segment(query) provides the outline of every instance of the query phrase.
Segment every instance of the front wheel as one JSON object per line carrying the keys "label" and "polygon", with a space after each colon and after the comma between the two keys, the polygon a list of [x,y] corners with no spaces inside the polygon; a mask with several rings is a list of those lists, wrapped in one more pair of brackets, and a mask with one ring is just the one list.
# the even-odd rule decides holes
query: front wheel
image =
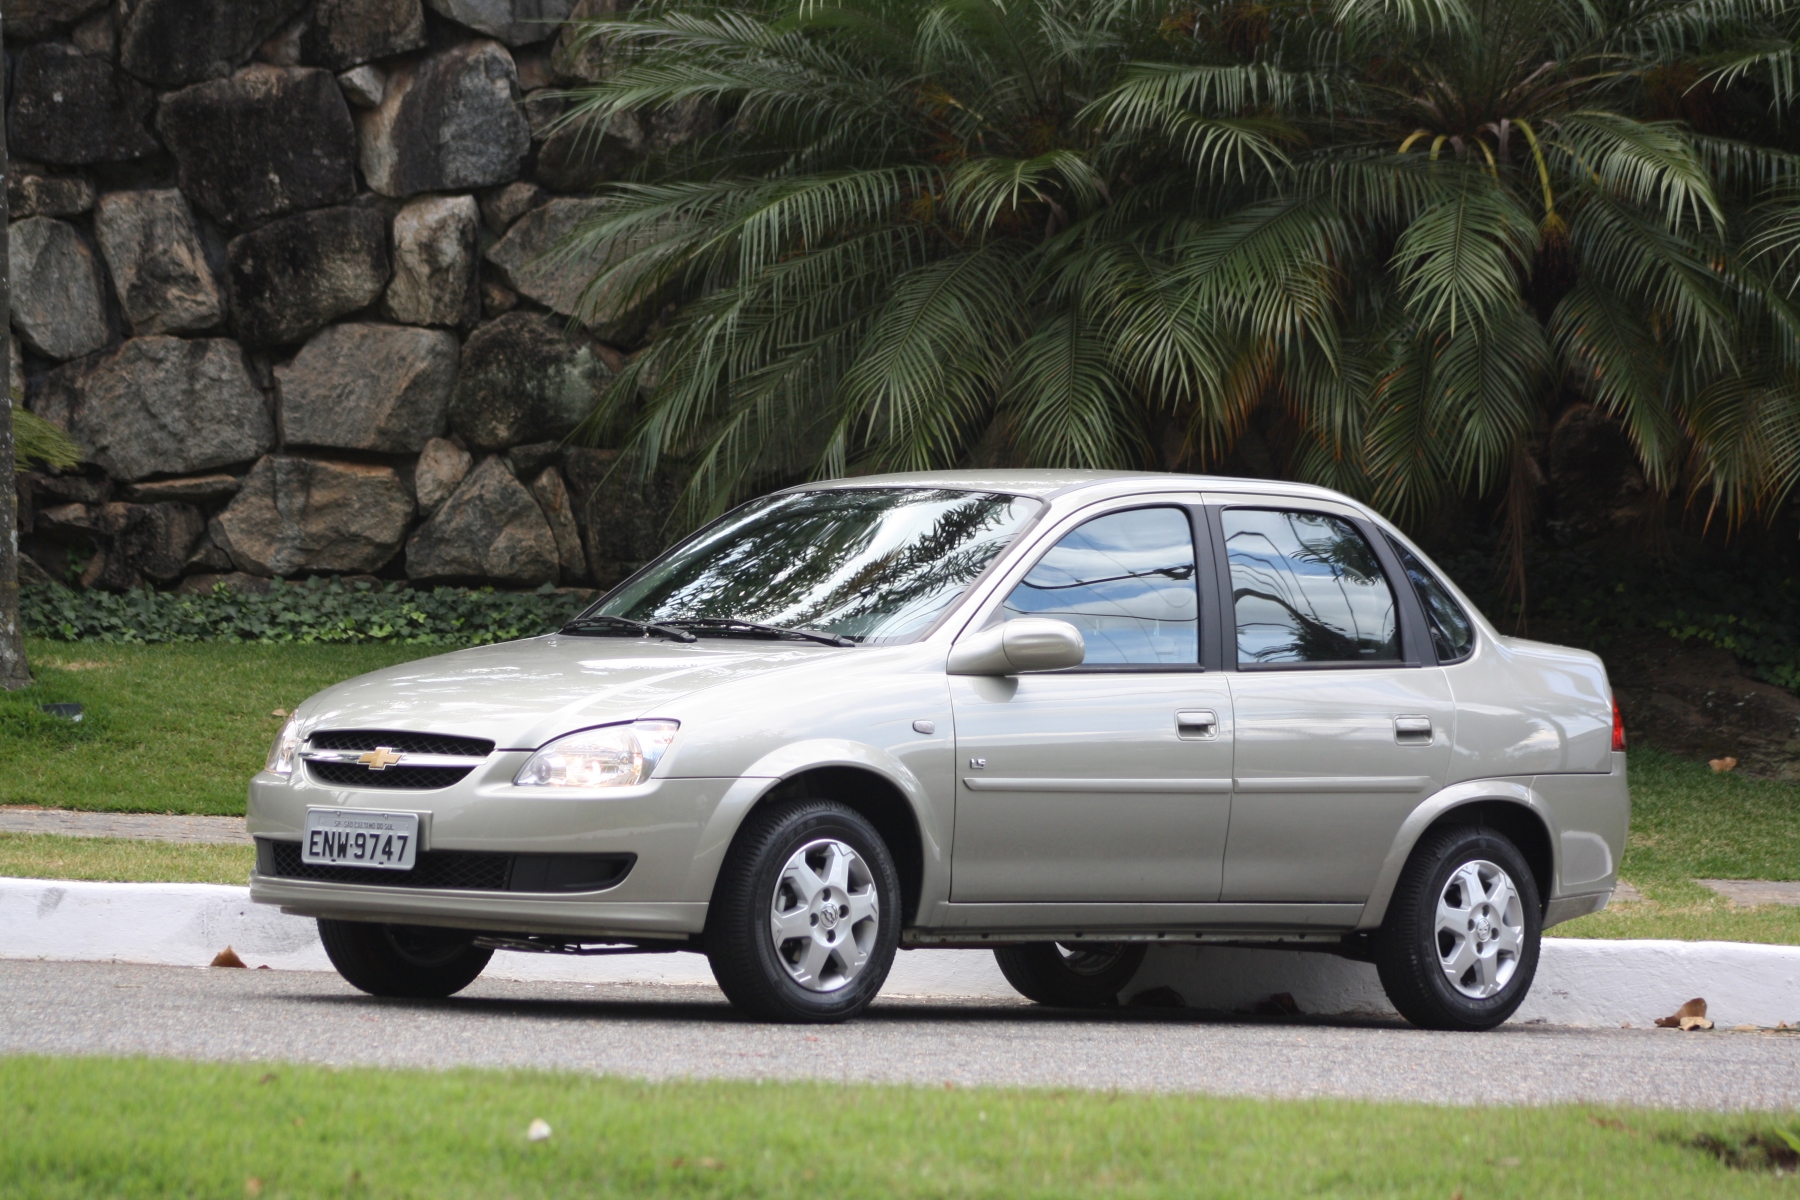
{"label": "front wheel", "polygon": [[1145,958],[1146,948],[1143,943],[1076,943],[1071,945],[1043,942],[995,948],[997,963],[1010,984],[1026,998],[1047,1006],[1075,1008],[1099,1008],[1115,1006],[1119,992],[1128,984]]}
{"label": "front wheel", "polygon": [[320,938],[333,965],[350,984],[367,993],[384,997],[443,998],[464,989],[482,972],[494,951],[474,945],[471,933],[430,927],[392,925],[318,918]]}
{"label": "front wheel", "polygon": [[1513,842],[1493,829],[1476,826],[1455,826],[1427,834],[1414,850],[1396,888],[1374,948],[1376,965],[1385,991],[1399,1013],[1420,1028],[1451,1031],[1484,1031],[1500,1025],[1518,1009],[1530,988],[1538,961],[1542,929],[1542,914],[1535,879]]}
{"label": "front wheel", "polygon": [[753,816],[739,835],[721,871],[708,914],[706,948],[716,980],[734,1007],[761,1020],[803,1023],[837,1022],[856,1016],[868,1006],[884,982],[897,950],[902,897],[897,872],[885,841],[865,818],[846,806],[825,799],[785,802]]}

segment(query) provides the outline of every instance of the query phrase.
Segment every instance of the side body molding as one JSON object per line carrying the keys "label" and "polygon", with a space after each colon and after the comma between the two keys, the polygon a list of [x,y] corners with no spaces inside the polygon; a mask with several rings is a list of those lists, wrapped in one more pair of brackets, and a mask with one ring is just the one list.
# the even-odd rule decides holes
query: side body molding
{"label": "side body molding", "polygon": [[729,787],[701,832],[693,858],[685,897],[708,902],[728,848],[745,818],[766,795],[783,782],[812,769],[839,767],[859,769],[882,777],[900,792],[910,809],[919,832],[923,862],[919,912],[924,913],[950,895],[949,828],[940,828],[927,787],[899,758],[879,748],[846,739],[808,739],[781,746],[756,761]]}
{"label": "side body molding", "polygon": [[1547,902],[1554,897],[1561,877],[1561,843],[1559,827],[1549,807],[1530,785],[1530,778],[1520,779],[1494,779],[1465,781],[1443,788],[1420,803],[1403,822],[1383,863],[1357,928],[1362,931],[1377,928],[1381,923],[1402,869],[1419,838],[1439,818],[1455,808],[1479,802],[1501,801],[1518,805],[1534,814],[1547,831],[1553,858],[1550,893],[1541,898]]}

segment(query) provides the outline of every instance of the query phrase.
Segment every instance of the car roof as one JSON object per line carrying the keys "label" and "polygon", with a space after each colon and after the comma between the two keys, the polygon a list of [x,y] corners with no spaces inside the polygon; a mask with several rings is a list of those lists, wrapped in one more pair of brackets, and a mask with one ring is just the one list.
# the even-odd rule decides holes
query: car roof
{"label": "car roof", "polygon": [[803,484],[784,490],[792,492],[834,489],[890,487],[922,487],[1006,493],[1047,499],[1092,488],[1102,488],[1114,492],[1122,490],[1118,485],[1136,482],[1159,490],[1173,486],[1223,491],[1246,491],[1355,502],[1335,491],[1314,485],[1275,480],[1145,471],[1055,469],[993,469],[887,473]]}

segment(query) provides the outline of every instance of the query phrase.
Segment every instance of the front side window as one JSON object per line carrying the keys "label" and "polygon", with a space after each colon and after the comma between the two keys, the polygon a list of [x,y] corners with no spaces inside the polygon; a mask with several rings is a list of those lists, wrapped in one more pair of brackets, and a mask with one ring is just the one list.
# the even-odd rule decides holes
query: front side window
{"label": "front side window", "polygon": [[1048,617],[1066,621],[1081,631],[1086,645],[1085,664],[1193,665],[1198,663],[1198,605],[1195,552],[1188,512],[1175,508],[1144,508],[1115,513],[1089,520],[1062,538],[1033,568],[1004,601],[1004,618]]}
{"label": "front side window", "polygon": [[1466,657],[1472,652],[1474,644],[1474,624],[1447,589],[1416,556],[1390,538],[1390,542],[1418,596],[1425,613],[1437,658],[1440,663],[1454,662]]}
{"label": "front side window", "polygon": [[1303,511],[1230,508],[1222,514],[1232,588],[1240,666],[1319,663],[1398,663],[1401,659],[1395,598],[1371,545],[1350,522],[1327,514]]}
{"label": "front side window", "polygon": [[1040,501],[1011,495],[922,488],[841,488],[778,495],[747,505],[673,549],[591,612],[656,623],[696,620],[737,620],[830,633],[864,643],[893,643],[919,636],[953,602],[1038,511]]}

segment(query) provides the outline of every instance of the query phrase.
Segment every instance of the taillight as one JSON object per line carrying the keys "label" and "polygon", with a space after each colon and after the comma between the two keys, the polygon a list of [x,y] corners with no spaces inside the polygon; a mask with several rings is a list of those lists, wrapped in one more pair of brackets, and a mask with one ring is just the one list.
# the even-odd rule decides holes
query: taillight
{"label": "taillight", "polygon": [[1624,725],[1616,697],[1612,701],[1613,717],[1612,742],[1612,750],[1616,752],[1624,752],[1626,748],[1626,741]]}

